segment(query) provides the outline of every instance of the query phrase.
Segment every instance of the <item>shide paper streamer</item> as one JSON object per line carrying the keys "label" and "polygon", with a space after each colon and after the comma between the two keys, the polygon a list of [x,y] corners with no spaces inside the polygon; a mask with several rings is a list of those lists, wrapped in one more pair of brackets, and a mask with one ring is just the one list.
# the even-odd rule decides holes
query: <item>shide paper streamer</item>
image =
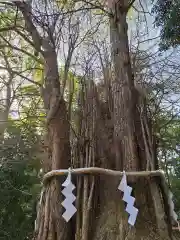
{"label": "shide paper streamer", "polygon": [[[127,204],[125,211],[129,214],[128,223],[132,226],[136,225],[135,224],[138,213],[138,209],[134,207],[135,198],[131,195],[132,191],[131,187],[127,185],[127,177],[125,172],[121,172],[113,170],[101,168],[94,167],[90,167],[88,168],[66,169],[53,170],[45,174],[43,181],[44,186],[45,186],[49,179],[55,176],[63,175],[68,173],[68,176],[66,180],[62,185],[64,188],[62,192],[65,197],[65,199],[62,203],[62,205],[65,209],[66,210],[63,215],[63,217],[66,221],[67,222],[70,220],[77,210],[73,204],[76,198],[72,193],[75,188],[75,187],[71,181],[71,174],[72,172],[78,174],[103,174],[116,176],[121,175],[122,179],[118,187],[118,189],[122,191],[124,193],[123,198],[122,200],[126,202]],[[127,172],[127,176],[128,175],[140,177],[146,177],[150,176],[157,177],[161,178],[163,189],[164,187],[165,196],[167,199],[172,220],[173,224],[177,223],[180,230],[180,228],[179,224],[177,220],[177,215],[174,210],[173,196],[166,182],[165,175],[163,174],[165,173],[160,170],[153,170],[155,171]],[[42,192],[42,196],[44,194],[43,193],[44,189]],[[41,205],[41,200],[40,203]]]}
{"label": "shide paper streamer", "polygon": [[122,179],[118,187],[119,190],[125,193],[124,194],[124,195],[122,200],[126,202],[127,204],[126,208],[126,212],[129,213],[129,217],[128,222],[131,226],[135,226],[133,225],[135,224],[138,212],[138,209],[134,207],[135,198],[131,196],[132,190],[132,188],[131,187],[127,185],[127,180],[125,172],[124,171]]}
{"label": "shide paper streamer", "polygon": [[74,193],[72,193],[75,188],[75,185],[72,183],[71,178],[71,170],[69,169],[68,177],[67,178],[63,184],[61,185],[64,187],[65,187],[62,192],[65,197],[66,197],[64,201],[63,200],[62,205],[65,209],[66,210],[62,216],[65,220],[67,222],[69,221],[76,212],[78,210],[74,207],[73,203],[76,199],[76,197],[72,194]]}

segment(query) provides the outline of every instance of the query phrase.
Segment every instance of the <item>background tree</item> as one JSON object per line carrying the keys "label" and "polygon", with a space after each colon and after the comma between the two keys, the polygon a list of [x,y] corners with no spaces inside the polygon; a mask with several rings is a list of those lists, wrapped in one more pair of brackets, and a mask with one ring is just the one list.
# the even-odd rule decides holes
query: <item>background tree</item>
{"label": "background tree", "polygon": [[171,0],[156,0],[152,10],[156,17],[155,18],[155,23],[157,27],[160,27],[160,35],[161,41],[160,45],[161,49],[165,50],[169,48],[170,47],[174,47],[178,46],[180,42],[179,35],[179,30],[180,22],[179,15],[180,1],[178,0],[175,1]]}

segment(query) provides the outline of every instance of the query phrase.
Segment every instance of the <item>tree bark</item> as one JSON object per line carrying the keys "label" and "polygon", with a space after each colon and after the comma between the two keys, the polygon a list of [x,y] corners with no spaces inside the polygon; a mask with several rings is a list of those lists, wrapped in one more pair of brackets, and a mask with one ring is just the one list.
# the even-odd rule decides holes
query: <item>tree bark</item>
{"label": "tree bark", "polygon": [[[48,150],[48,157],[44,164],[43,168],[46,171],[70,167],[71,160],[70,145],[70,130],[69,119],[66,107],[66,103],[61,94],[56,50],[53,38],[50,34],[46,39],[42,38],[35,25],[36,18],[33,19],[32,7],[30,2],[14,1],[14,3],[21,12],[24,18],[26,30],[28,31],[32,39],[33,44],[36,51],[41,54],[44,60],[44,85],[41,90],[43,101],[44,99],[44,105],[47,112],[47,128]],[[60,195],[62,180],[57,178],[50,181],[43,192],[40,202],[36,222],[34,239],[39,240],[67,240],[72,239],[71,222],[67,224],[62,217],[62,210],[61,202],[63,201],[61,193]]]}
{"label": "tree bark", "polygon": [[[47,127],[48,149],[48,155],[47,162],[44,162],[44,167],[45,171],[48,171],[58,169],[65,169],[69,168],[71,163],[70,144],[70,130],[69,119],[66,107],[66,102],[60,94],[59,77],[58,69],[57,58],[55,51],[51,47],[44,53],[44,57],[45,83],[45,88],[43,92],[43,98],[45,107],[47,110]],[[72,238],[71,223],[66,223],[62,217],[62,209],[61,202],[63,201],[62,197],[61,190],[62,179],[53,179],[46,188],[43,199],[41,203],[38,215],[35,240],[68,240]]]}
{"label": "tree bark", "polygon": [[[141,122],[143,119],[140,114],[139,108],[143,107],[139,103],[140,94],[136,91],[133,78],[129,53],[126,16],[128,8],[128,1],[122,0],[113,4],[113,11],[114,15],[110,20],[110,26],[112,50],[112,54],[114,66],[114,74],[115,78],[112,84],[112,88],[114,101],[114,130],[115,160],[115,168],[119,170],[124,170],[128,171],[135,170],[146,170],[148,160],[152,163],[147,169],[154,170],[153,157],[147,154],[146,147],[146,142],[150,141],[146,134],[144,136]],[[101,192],[99,201],[100,205],[99,210],[99,214],[96,219],[93,240],[102,240],[100,239],[116,240],[163,239],[172,239],[172,235],[169,217],[165,213],[165,207],[162,194],[161,187],[156,179],[128,179],[128,184],[134,188],[133,194],[136,199],[135,206],[139,209],[139,213],[137,217],[137,221],[134,227],[129,227],[127,221],[128,216],[125,212],[125,205],[122,201],[122,195],[118,190],[114,191],[118,186],[119,180],[101,178],[99,191]]]}
{"label": "tree bark", "polygon": [[[79,206],[85,210],[79,214],[79,219],[77,233],[79,239],[88,240],[134,240],[144,239],[148,240],[157,239],[167,240],[171,239],[165,219],[165,214],[160,187],[154,179],[130,179],[129,184],[133,187],[136,200],[135,204],[139,211],[136,225],[132,228],[128,227],[127,219],[121,193],[117,189],[120,179],[100,178],[90,181],[87,177],[82,179],[82,184],[79,190],[80,201]],[[114,101],[113,118],[115,154],[115,159],[111,158],[109,162],[103,158],[99,164],[96,160],[95,151],[104,150],[101,146],[101,138],[94,132],[101,127],[95,121],[99,118],[94,116],[84,123],[85,134],[82,145],[83,151],[79,154],[81,166],[97,166],[98,164],[103,167],[110,166],[118,170],[146,170],[147,154],[144,153],[145,145],[141,125],[142,120],[137,110],[138,104],[138,97],[135,93],[129,54],[126,17],[127,11],[127,0],[121,0],[114,4],[113,8],[114,16],[110,21],[112,50],[115,80],[112,84],[113,95]],[[44,59],[45,81],[45,88],[42,89],[42,94],[45,106],[47,110],[47,135],[49,142],[49,154],[48,161],[43,165],[46,171],[55,169],[66,168],[70,167],[70,153],[69,118],[67,113],[66,104],[60,92],[58,67],[56,53],[52,43],[47,46],[42,46],[42,39],[32,21],[29,7],[26,3],[19,1],[15,1],[15,3],[22,13],[25,19],[27,31],[31,34],[32,40],[37,51],[41,53]],[[75,234],[70,223],[66,223],[62,218],[61,196],[60,192],[61,188],[61,179],[54,179],[47,185],[43,194],[39,209],[36,226],[35,240],[74,240]],[[90,127],[92,123],[96,123],[96,129]],[[96,140],[92,139],[92,131],[96,136]],[[86,112],[91,111],[88,103]],[[98,136],[100,145],[96,146]],[[96,141],[92,147],[89,143]],[[102,132],[106,138],[108,134]]]}
{"label": "tree bark", "polygon": [[2,109],[0,109],[0,143],[2,143],[4,139],[4,134],[7,127],[9,114],[12,103],[14,96],[12,96],[12,85],[13,77],[14,77],[11,65],[7,56],[7,54],[5,50],[2,50],[2,54],[4,61],[5,67],[7,70],[7,82],[5,78],[4,81],[5,79],[5,83],[4,83],[6,88],[5,92],[6,96],[5,97],[5,102],[2,104],[4,105]]}

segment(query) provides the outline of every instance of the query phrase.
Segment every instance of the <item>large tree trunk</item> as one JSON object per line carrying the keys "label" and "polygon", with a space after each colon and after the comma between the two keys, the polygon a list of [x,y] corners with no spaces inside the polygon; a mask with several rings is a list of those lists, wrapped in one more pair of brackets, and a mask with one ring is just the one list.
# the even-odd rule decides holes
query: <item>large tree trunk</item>
{"label": "large tree trunk", "polygon": [[[66,107],[66,103],[63,98],[60,94],[59,77],[57,61],[57,57],[55,51],[50,47],[44,56],[45,64],[45,69],[46,77],[45,88],[43,91],[43,97],[46,109],[47,109],[47,129],[48,149],[48,157],[46,162],[44,162],[44,168],[46,172],[51,170],[60,169],[66,169],[70,166],[71,162],[70,149],[70,128],[68,115]],[[46,187],[42,200],[40,207],[37,221],[36,232],[36,240],[68,240],[72,238],[71,224],[69,223],[67,224],[62,217],[62,210],[61,202],[63,201],[61,193],[60,194],[61,189],[62,179],[53,179]]]}
{"label": "large tree trunk", "polygon": [[[70,228],[70,223],[66,224],[63,218],[62,220],[62,209],[61,202],[63,201],[61,192],[61,184],[62,179],[53,179],[46,187],[42,200],[40,207],[37,221],[36,238],[38,240],[68,240],[72,238]],[[59,104],[58,110],[56,114],[49,124],[48,128],[49,146],[51,155],[48,160],[49,160],[44,167],[50,170],[59,169],[67,169],[70,165],[70,156],[69,133],[69,127],[67,115],[65,102],[62,100]]]}
{"label": "large tree trunk", "polygon": [[[114,62],[114,71],[115,79],[112,85],[114,104],[114,131],[115,157],[115,161],[114,165],[117,170],[135,171],[144,170],[154,170],[155,163],[153,162],[152,149],[148,149],[152,146],[148,135],[147,122],[143,122],[147,117],[141,109],[144,107],[139,102],[140,94],[135,90],[132,74],[129,52],[127,30],[128,28],[126,20],[127,8],[127,1],[121,0],[113,6],[115,17],[110,19],[112,54]],[[115,191],[117,188],[119,179],[114,180],[100,178],[101,180],[100,211],[96,224],[93,240],[105,239],[112,240],[116,240],[157,239],[172,239],[168,218],[165,213],[165,207],[162,200],[163,199],[161,189],[156,179],[141,179],[133,178],[129,179],[129,183],[134,189],[134,194],[136,198],[135,206],[139,209],[136,225],[130,229],[127,222],[127,215],[125,212],[125,206],[122,201],[122,196],[119,191]],[[146,130],[143,129],[145,124]]]}
{"label": "large tree trunk", "polygon": [[[127,27],[126,18],[127,8],[124,9],[126,0],[121,0],[116,5],[116,11],[114,10],[116,17],[111,19],[111,37],[113,53],[115,80],[112,84],[114,104],[113,115],[113,119],[114,140],[113,144],[108,141],[108,135],[105,130],[106,126],[106,122],[101,119],[102,115],[92,109],[99,107],[95,96],[87,102],[82,113],[84,118],[80,127],[83,130],[81,148],[77,157],[77,166],[83,167],[87,166],[98,166],[127,171],[136,170],[153,169],[154,164],[152,159],[151,152],[146,146],[151,146],[147,137],[147,129],[143,135],[144,123],[142,113],[139,109],[138,94],[135,90],[132,75],[128,46]],[[130,229],[127,222],[127,216],[120,192],[116,190],[120,179],[112,179],[108,177],[89,178],[86,176],[81,178],[78,183],[77,196],[77,203],[78,209],[76,226],[76,240],[119,240],[154,239],[170,240],[170,232],[165,221],[165,215],[164,206],[161,201],[162,197],[157,181],[153,179],[143,179],[131,178],[129,182],[135,190],[134,194],[136,198],[136,205],[139,210],[136,226]],[[25,19],[27,31],[31,34],[32,39],[37,51],[41,51],[41,53],[44,58],[45,80],[45,89],[42,90],[43,98],[47,112],[47,137],[49,141],[49,154],[48,161],[44,163],[44,169],[48,170],[64,168],[68,168],[70,164],[69,121],[65,102],[61,95],[59,87],[59,77],[56,53],[51,44],[47,46],[42,46],[42,39],[39,35],[37,30],[33,24],[28,4],[20,1],[14,1],[21,11]],[[36,240],[71,240],[75,238],[75,235],[71,227],[71,223],[66,223],[62,218],[61,196],[60,191],[62,179],[56,179],[50,181],[45,189],[39,209],[38,217],[36,223]],[[115,145],[115,158],[103,159],[104,155],[104,148],[110,152],[110,146]],[[95,94],[94,86],[90,86],[90,92]],[[98,135],[102,124],[104,130]],[[103,156],[98,163],[98,154]],[[88,99],[88,93],[86,92],[86,99]],[[105,139],[104,143],[101,139]]]}

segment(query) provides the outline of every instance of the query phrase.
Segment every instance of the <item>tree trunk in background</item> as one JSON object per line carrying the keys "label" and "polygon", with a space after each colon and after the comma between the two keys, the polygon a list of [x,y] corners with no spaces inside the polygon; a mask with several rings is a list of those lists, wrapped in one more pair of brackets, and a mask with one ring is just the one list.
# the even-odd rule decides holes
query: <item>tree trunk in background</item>
{"label": "tree trunk in background", "polygon": [[[58,70],[57,56],[54,43],[52,40],[52,36],[48,35],[48,38],[42,39],[32,20],[33,13],[31,11],[32,8],[29,2],[15,1],[14,2],[20,11],[21,11],[25,21],[26,30],[28,31],[32,39],[36,51],[41,53],[44,63],[44,86],[42,86],[42,97],[44,101],[45,108],[47,111],[47,128],[48,150],[48,156],[47,161],[44,161],[43,168],[47,171],[65,168],[69,168],[71,160],[70,147],[70,128],[66,104],[60,91],[59,71]],[[62,217],[62,211],[64,211],[61,205],[62,200],[61,187],[63,178],[54,178],[49,182],[44,191],[40,202],[35,227],[35,233],[34,240],[67,240],[72,239],[71,223],[66,223]]]}
{"label": "tree trunk in background", "polygon": [[0,109],[0,142],[1,144],[4,139],[4,133],[6,129],[8,123],[8,119],[11,106],[12,102],[12,85],[13,77],[12,69],[9,62],[5,51],[2,51],[3,56],[6,68],[7,68],[7,82],[5,81],[6,92],[4,93],[6,94],[5,98],[5,102],[2,104],[4,105],[3,108]]}
{"label": "tree trunk in background", "polygon": [[11,88],[10,84],[7,83],[6,95],[5,106],[3,109],[0,109],[0,142],[1,144],[4,138],[4,133],[6,129],[8,123],[8,119],[11,103]]}
{"label": "tree trunk in background", "polygon": [[[44,162],[44,169],[47,171],[58,169],[66,169],[70,167],[71,158],[70,153],[70,128],[68,116],[66,107],[66,103],[60,95],[59,77],[57,61],[57,57],[55,51],[50,48],[46,53],[44,61],[46,66],[44,67],[46,75],[45,89],[43,91],[43,97],[46,109],[47,109],[47,123],[48,155],[47,162]],[[36,231],[36,240],[68,240],[72,238],[72,231],[70,231],[71,227],[71,223],[66,223],[62,217],[62,208],[61,203],[63,200],[61,192],[60,194],[61,189],[62,179],[53,179],[46,187],[41,203],[37,220]]]}
{"label": "tree trunk in background", "polygon": [[[114,72],[115,78],[112,87],[114,103],[114,136],[115,156],[114,165],[116,170],[136,171],[143,170],[154,170],[154,165],[152,154],[153,149],[148,149],[148,146],[152,146],[148,134],[147,123],[143,120],[148,118],[143,111],[144,105],[138,101],[141,97],[140,93],[135,89],[130,60],[129,53],[127,30],[128,28],[126,20],[127,8],[128,1],[122,0],[117,3],[113,6],[115,15],[110,21],[110,25],[112,49],[112,55],[114,62]],[[135,226],[131,228],[128,225],[128,214],[125,213],[125,205],[122,200],[122,194],[117,189],[120,179],[115,179],[100,177],[100,189],[102,189],[99,200],[99,213],[96,219],[94,234],[92,240],[137,240],[144,239],[149,240],[156,239],[167,240],[172,239],[171,232],[168,223],[168,217],[165,213],[165,207],[162,200],[162,194],[157,180],[149,178],[145,179],[132,178],[128,180],[129,185],[133,187],[136,200],[135,205],[139,210]],[[146,130],[144,129],[145,124]]]}

